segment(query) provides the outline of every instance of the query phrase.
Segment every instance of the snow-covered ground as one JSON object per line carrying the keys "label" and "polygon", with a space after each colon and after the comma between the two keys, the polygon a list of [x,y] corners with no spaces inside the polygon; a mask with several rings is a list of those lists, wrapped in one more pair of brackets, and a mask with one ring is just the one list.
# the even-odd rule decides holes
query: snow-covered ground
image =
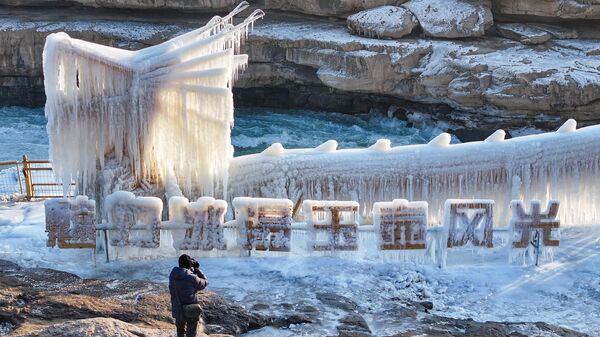
{"label": "snow-covered ground", "polygon": [[[336,319],[342,314],[316,300],[317,293],[336,293],[352,299],[359,304],[361,312],[376,335],[384,335],[398,332],[400,328],[385,312],[393,298],[433,300],[435,314],[457,317],[470,317],[477,320],[541,321],[576,329],[600,337],[600,225],[593,227],[571,227],[563,229],[561,245],[552,262],[545,262],[540,268],[508,264],[508,252],[501,247],[479,254],[464,250],[450,251],[447,269],[439,269],[435,265],[363,258],[359,259],[335,257],[305,257],[294,255],[283,257],[237,257],[201,259],[201,265],[210,279],[210,289],[240,302],[249,308],[258,303],[270,304],[264,312],[285,310],[288,304],[317,307],[320,311],[320,322],[276,331],[270,328],[252,332],[252,336],[326,335],[334,332]],[[0,203],[0,258],[14,261],[28,267],[48,267],[72,272],[84,277],[102,277],[118,279],[139,279],[166,282],[170,269],[176,262],[175,257],[152,260],[125,261],[105,263],[102,256],[93,257],[91,250],[58,250],[45,247],[44,214],[43,202],[31,203]]]}

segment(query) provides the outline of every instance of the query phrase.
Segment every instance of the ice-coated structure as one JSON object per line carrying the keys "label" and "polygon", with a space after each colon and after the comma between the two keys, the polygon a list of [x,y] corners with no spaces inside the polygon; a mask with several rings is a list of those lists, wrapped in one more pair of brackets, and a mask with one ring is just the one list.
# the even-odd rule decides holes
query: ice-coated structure
{"label": "ice-coated structure", "polygon": [[94,200],[90,200],[85,196],[78,196],[73,199],[61,198],[63,199],[49,199],[44,202],[45,211],[46,229],[48,236],[47,247],[53,247],[57,246],[60,248],[95,248],[96,244],[96,206]]}
{"label": "ice-coated structure", "polygon": [[518,200],[514,200],[511,204],[512,216],[509,227],[513,237],[512,247],[525,249],[529,246],[532,238],[531,234],[535,231],[540,231],[540,242],[543,247],[558,247],[560,242],[558,238],[558,230],[560,226],[560,222],[558,219],[558,214],[560,203],[556,200],[550,200],[545,211],[541,211],[541,202],[538,200],[531,200],[530,212],[526,212],[522,201]]}
{"label": "ice-coated structure", "polygon": [[195,202],[190,203],[188,199],[184,197],[171,197],[169,200],[169,220],[168,224],[163,224],[162,229],[170,229],[172,234],[174,248],[177,250],[201,250],[205,251],[218,250],[225,250],[227,247],[225,240],[223,228],[224,216],[227,210],[227,203],[223,200],[216,200],[210,197],[201,197]]}
{"label": "ice-coated structure", "polygon": [[[561,200],[564,210],[559,214],[562,224],[595,224],[600,217],[600,148],[600,125],[575,129],[575,121],[570,120],[557,132],[506,139],[503,132],[497,132],[485,141],[449,145],[449,136],[441,135],[429,144],[401,146],[388,148],[384,140],[372,148],[337,150],[332,146],[323,151],[321,147],[314,149],[287,149],[274,155],[255,154],[233,158],[229,173],[230,194],[297,199],[302,194],[306,199],[325,200],[354,200],[359,202],[362,216],[369,216],[373,203],[401,198],[428,201],[430,222],[434,224],[442,224],[445,199],[491,199],[498,205],[508,205],[515,199]],[[509,207],[499,207],[494,216],[495,226],[506,226],[510,218]]]}
{"label": "ice-coated structure", "polygon": [[293,204],[291,200],[287,199],[276,199],[260,198],[238,197],[233,200],[233,205],[235,209],[235,214],[239,230],[239,243],[242,248],[246,250],[289,252],[291,250],[292,220],[292,210]]}
{"label": "ice-coated structure", "polygon": [[304,217],[307,224],[309,232],[308,249],[318,251],[353,251],[358,250],[358,216],[359,206],[357,202],[351,201],[327,201],[305,200],[302,205]]}
{"label": "ice-coated structure", "polygon": [[136,197],[133,193],[124,191],[119,191],[107,196],[105,205],[108,216],[108,224],[104,227],[108,230],[110,246],[122,247],[158,248],[160,245],[160,229],[163,204],[161,199],[154,197]]}
{"label": "ice-coated structure", "polygon": [[397,199],[390,202],[378,202],[373,205],[373,219],[374,227],[380,241],[380,249],[385,250],[395,250],[426,249],[427,243],[426,239],[428,224],[428,203],[423,201],[410,202],[405,199]]}
{"label": "ice-coated structure", "polygon": [[78,180],[79,193],[90,195],[96,186],[97,164],[102,169],[107,159],[116,160],[118,167],[126,167],[138,184],[151,183],[163,184],[169,169],[173,172],[188,194],[209,195],[226,189],[228,165],[233,154],[230,138],[233,116],[232,84],[238,73],[247,63],[247,55],[235,55],[254,22],[265,14],[258,9],[239,24],[233,25],[233,17],[249,5],[244,1],[226,17],[215,17],[205,26],[174,38],[161,44],[136,51],[118,49],[71,38],[65,32],[48,35],[43,54],[44,77],[47,100],[45,109],[50,145],[50,155],[55,173],[64,181]]}
{"label": "ice-coated structure", "polygon": [[447,242],[447,248],[462,247],[469,244],[473,246],[493,248],[493,213],[495,201],[491,200],[472,200],[450,199],[445,202],[444,231],[448,235]]}

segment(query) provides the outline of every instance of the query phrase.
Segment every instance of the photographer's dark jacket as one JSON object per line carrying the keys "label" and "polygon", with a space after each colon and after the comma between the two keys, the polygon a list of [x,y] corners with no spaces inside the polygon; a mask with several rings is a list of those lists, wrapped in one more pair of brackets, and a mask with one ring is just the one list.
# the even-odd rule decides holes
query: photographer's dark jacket
{"label": "photographer's dark jacket", "polygon": [[198,269],[193,272],[187,268],[175,267],[171,272],[169,278],[169,289],[171,298],[172,310],[172,316],[176,319],[183,319],[182,305],[193,304],[198,303],[197,295],[197,291],[201,290],[207,287],[208,281],[202,272]]}

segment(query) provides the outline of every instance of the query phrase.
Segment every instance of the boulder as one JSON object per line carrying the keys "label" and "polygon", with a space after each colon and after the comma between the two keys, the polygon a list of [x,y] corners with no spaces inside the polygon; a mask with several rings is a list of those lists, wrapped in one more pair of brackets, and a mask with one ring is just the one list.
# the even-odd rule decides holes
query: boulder
{"label": "boulder", "polygon": [[[174,334],[174,329],[169,330],[163,329],[143,328],[116,319],[108,318],[91,318],[60,323],[48,326],[39,330],[17,335],[15,337],[112,337],[116,336],[121,337],[136,337],[140,336],[151,337],[160,337]],[[197,336],[202,337],[208,336],[203,333],[199,333]]]}
{"label": "boulder", "polygon": [[525,16],[530,17],[550,19],[600,19],[600,0],[494,0],[493,10],[495,15]]}
{"label": "boulder", "polygon": [[422,0],[412,0],[402,5],[411,11],[417,18],[425,34],[430,36],[448,38],[480,37],[484,35],[486,30],[493,25],[493,18],[489,1],[485,0],[446,0],[442,1]]}
{"label": "boulder", "polygon": [[347,20],[347,26],[351,33],[371,37],[397,39],[410,34],[415,27],[419,25],[415,16],[408,10],[402,7],[388,6],[380,7],[360,12],[356,14],[349,16]]}
{"label": "boulder", "polygon": [[532,45],[541,44],[546,42],[551,39],[552,35],[545,31],[532,26],[526,24],[516,23],[509,23],[505,24],[496,24],[496,29],[499,35],[503,37],[518,41],[524,44]]}

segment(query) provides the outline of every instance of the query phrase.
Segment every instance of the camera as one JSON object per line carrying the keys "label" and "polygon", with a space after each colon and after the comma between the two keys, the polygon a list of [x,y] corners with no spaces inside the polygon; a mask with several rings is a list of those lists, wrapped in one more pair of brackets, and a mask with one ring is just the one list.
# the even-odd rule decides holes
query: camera
{"label": "camera", "polygon": [[192,258],[191,260],[192,264],[192,267],[196,269],[199,269],[199,262]]}

